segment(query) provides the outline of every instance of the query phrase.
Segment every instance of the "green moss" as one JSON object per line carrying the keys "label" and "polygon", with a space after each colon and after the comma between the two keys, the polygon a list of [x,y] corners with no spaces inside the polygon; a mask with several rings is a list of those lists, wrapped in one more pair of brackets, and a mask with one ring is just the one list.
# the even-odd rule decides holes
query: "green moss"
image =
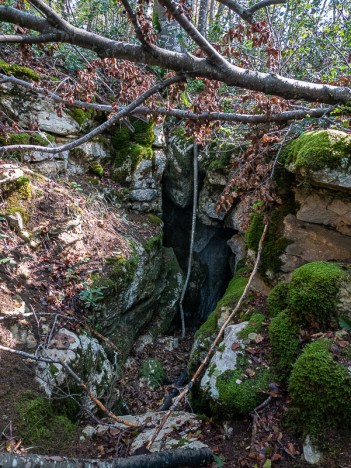
{"label": "green moss", "polygon": [[92,111],[91,110],[87,110],[87,111],[80,108],[74,108],[67,113],[81,126],[86,122],[86,120],[90,119],[92,115]]}
{"label": "green moss", "polygon": [[268,305],[271,316],[275,316],[279,313],[287,308],[288,302],[288,298],[287,300],[289,285],[287,282],[280,282],[272,289],[268,297]]}
{"label": "green moss", "polygon": [[185,127],[183,126],[178,126],[172,130],[172,136],[173,136],[181,140],[188,142],[193,142],[194,140],[192,136],[188,136],[186,133]]}
{"label": "green moss", "polygon": [[137,143],[144,146],[152,146],[154,139],[154,121],[150,119],[149,121],[145,122],[139,119],[132,118],[130,123],[134,126],[135,131],[132,136],[132,140]]}
{"label": "green moss", "polygon": [[161,218],[158,216],[154,214],[151,213],[147,215],[147,220],[148,218],[149,223],[155,226],[162,226],[163,222]]}
{"label": "green moss", "polygon": [[351,135],[339,131],[328,129],[330,130],[318,130],[302,134],[298,139],[289,143],[284,150],[286,160],[287,164],[292,163],[298,169],[304,169],[312,171],[316,171],[325,168],[329,168],[334,169],[342,167],[344,163],[343,159],[347,158],[347,165],[350,165],[351,145]]}
{"label": "green moss", "polygon": [[267,397],[265,393],[268,389],[268,385],[270,381],[269,371],[265,369],[257,372],[253,378],[244,379],[242,375],[243,369],[238,369],[234,371],[227,371],[218,377],[216,385],[219,393],[218,402],[218,408],[216,402],[213,408],[214,411],[219,411],[228,418],[238,415],[247,415]]}
{"label": "green moss", "polygon": [[52,401],[34,392],[25,392],[21,399],[17,404],[16,408],[19,416],[18,429],[19,434],[26,444],[35,444],[47,449],[57,449],[58,442],[63,442],[63,438],[66,444],[70,442],[72,437],[76,432],[76,426],[64,415],[57,413],[53,405]]}
{"label": "green moss", "polygon": [[289,313],[296,322],[302,326],[309,327],[313,329],[324,330],[335,324],[336,318],[336,298],[341,280],[345,277],[345,273],[338,264],[323,262],[313,262],[302,266],[295,270],[292,276],[288,291],[288,307]]}
{"label": "green moss", "polygon": [[111,142],[113,146],[116,150],[122,149],[122,147],[128,146],[131,139],[132,134],[127,127],[123,124],[117,124],[111,133]]}
{"label": "green moss", "polygon": [[153,8],[152,19],[152,23],[153,27],[157,33],[160,33],[162,28],[161,29],[161,25],[159,21],[159,17],[157,11],[157,5],[155,4]]}
{"label": "green moss", "polygon": [[12,65],[8,63],[3,60],[0,60],[0,69],[7,75],[12,75],[18,78],[27,78],[33,81],[40,81],[40,75],[36,72],[30,68],[17,65],[14,64]]}
{"label": "green moss", "polygon": [[216,308],[209,316],[196,333],[195,338],[203,337],[207,337],[211,335],[216,332],[217,328],[217,322],[221,312],[221,307],[233,307],[239,299],[243,292],[248,281],[248,278],[244,277],[243,274],[244,272],[242,270],[237,272],[229,283],[225,293],[222,298],[217,304]]}
{"label": "green moss", "polygon": [[298,354],[299,338],[298,340],[299,332],[298,326],[294,325],[289,316],[284,312],[280,312],[277,316],[273,318],[269,326],[269,335],[271,347],[271,364],[276,377],[279,381],[286,382],[290,374],[293,365],[296,360]]}
{"label": "green moss", "polygon": [[[269,270],[274,273],[278,272],[282,264],[282,263],[279,257],[283,254],[286,248],[291,242],[291,241],[282,235],[283,231],[283,221],[286,215],[296,211],[295,203],[291,200],[286,200],[283,205],[278,207],[271,211],[270,216],[270,220],[265,241],[262,250],[262,257],[260,270],[264,273]],[[245,236],[246,243],[249,248],[257,252],[259,243],[264,227],[264,213],[260,212],[254,212],[251,216],[251,222]]]}
{"label": "green moss", "polygon": [[166,373],[160,361],[156,359],[149,359],[144,361],[140,369],[139,376],[146,379],[150,388],[155,389],[159,388],[166,380]]}
{"label": "green moss", "polygon": [[143,243],[143,246],[146,252],[149,253],[158,251],[162,248],[163,242],[163,234],[162,232],[157,236],[155,236],[148,239]]}
{"label": "green moss", "polygon": [[35,133],[29,134],[25,132],[21,132],[19,133],[9,133],[4,137],[0,137],[0,145],[4,146],[15,145],[25,145],[30,144],[43,146],[47,146],[55,141],[51,135],[45,133],[39,134],[41,133]]}
{"label": "green moss", "polygon": [[349,371],[334,359],[334,355],[330,352],[331,340],[321,339],[308,345],[295,363],[289,381],[289,392],[293,406],[293,416],[296,420],[297,424],[302,425],[305,432],[320,432],[328,426],[351,426],[351,375]]}
{"label": "green moss", "polygon": [[103,166],[97,161],[92,161],[89,165],[89,172],[96,175],[100,177],[102,177],[102,176],[104,172]]}
{"label": "green moss", "polygon": [[106,277],[99,280],[91,286],[95,287],[102,287],[106,288],[106,294],[112,294],[119,293],[127,287],[132,281],[135,275],[138,263],[138,260],[134,250],[132,255],[129,259],[124,254],[106,258],[105,263],[110,267]]}
{"label": "green moss", "polygon": [[258,333],[262,330],[263,326],[263,323],[266,319],[264,315],[260,313],[254,313],[249,320],[249,322],[247,326],[239,333],[239,337],[242,339],[247,339],[250,333]]}

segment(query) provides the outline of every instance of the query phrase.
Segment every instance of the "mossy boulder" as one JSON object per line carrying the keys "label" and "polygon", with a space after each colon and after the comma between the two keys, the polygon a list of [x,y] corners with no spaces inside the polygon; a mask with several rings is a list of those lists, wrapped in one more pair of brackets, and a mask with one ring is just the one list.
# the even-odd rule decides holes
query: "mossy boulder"
{"label": "mossy boulder", "polygon": [[299,329],[292,321],[286,312],[279,312],[272,320],[269,326],[269,335],[271,347],[271,365],[277,380],[285,383],[289,377],[292,367],[298,356],[299,338]]}
{"label": "mossy boulder", "polygon": [[[328,426],[351,427],[351,373],[342,362],[346,355],[350,359],[350,345],[346,348],[340,348],[333,340],[321,339],[306,346],[303,352],[294,365],[289,381],[289,392],[292,402],[291,418],[298,425],[304,429],[305,433],[320,433]],[[335,354],[330,350],[336,349]]]}
{"label": "mossy boulder", "polygon": [[324,330],[336,325],[337,319],[337,297],[340,285],[342,281],[345,277],[346,273],[338,264],[323,262],[313,262],[302,266],[294,271],[288,290],[287,303],[288,301],[288,312],[294,321],[303,327],[310,329]]}
{"label": "mossy boulder", "polygon": [[210,410],[216,415],[220,414],[230,418],[239,415],[248,415],[264,398],[264,392],[268,390],[268,385],[270,381],[270,374],[267,368],[252,361],[252,357],[246,351],[246,344],[250,343],[251,347],[256,345],[254,337],[261,330],[263,321],[265,317],[261,314],[255,313],[250,321],[228,326],[225,332],[224,339],[219,345],[212,358],[199,386],[196,390],[192,401],[198,410],[206,411]]}
{"label": "mossy boulder", "polygon": [[116,125],[111,135],[111,140],[114,151],[113,161],[115,169],[113,175],[114,179],[123,184],[127,181],[135,171],[139,164],[144,159],[151,159],[155,156],[152,147],[155,138],[154,131],[154,123],[152,120],[145,122],[138,119],[132,118],[131,123],[136,131],[132,132],[123,124]]}
{"label": "mossy boulder", "polygon": [[268,305],[270,314],[274,317],[287,308],[288,302],[288,297],[289,283],[283,281],[280,282],[273,288],[268,296]]}
{"label": "mossy boulder", "polygon": [[143,362],[139,372],[139,376],[146,381],[147,384],[150,389],[154,390],[158,388],[165,382],[166,378],[166,373],[160,361],[156,359],[148,359]]}
{"label": "mossy boulder", "polygon": [[293,141],[286,145],[283,154],[287,166],[293,170],[317,171],[325,168],[332,169],[343,169],[349,167],[351,162],[351,135],[337,130],[327,129],[329,130],[318,130],[302,134],[298,139]]}

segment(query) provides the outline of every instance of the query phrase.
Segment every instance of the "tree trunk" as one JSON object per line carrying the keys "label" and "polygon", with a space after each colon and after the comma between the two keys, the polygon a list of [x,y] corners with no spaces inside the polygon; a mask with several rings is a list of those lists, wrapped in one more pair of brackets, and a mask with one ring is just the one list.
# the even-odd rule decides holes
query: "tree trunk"
{"label": "tree trunk", "polygon": [[37,468],[41,467],[50,468],[97,468],[156,468],[167,467],[174,468],[187,466],[192,467],[208,466],[213,460],[213,454],[209,448],[201,448],[199,449],[178,449],[155,453],[132,456],[128,458],[122,458],[106,460],[87,460],[69,459],[57,456],[31,455],[20,456],[5,452],[0,452],[0,468]]}

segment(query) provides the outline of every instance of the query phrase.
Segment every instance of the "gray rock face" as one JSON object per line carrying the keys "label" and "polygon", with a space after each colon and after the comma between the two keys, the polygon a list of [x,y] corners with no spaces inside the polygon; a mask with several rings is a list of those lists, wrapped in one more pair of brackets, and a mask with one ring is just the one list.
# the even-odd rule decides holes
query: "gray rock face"
{"label": "gray rock face", "polygon": [[24,172],[15,164],[9,164],[5,163],[0,165],[0,185],[1,189],[5,189],[7,188],[7,184],[9,184],[24,176]]}
{"label": "gray rock face", "polygon": [[164,176],[164,188],[165,192],[175,205],[183,208],[192,203],[193,191],[193,144],[173,136],[167,148],[167,163]]}
{"label": "gray rock face", "polygon": [[162,208],[161,182],[166,164],[166,156],[163,150],[155,150],[153,159],[151,160],[146,159],[141,161],[135,171],[131,176],[131,190],[129,196],[132,209],[141,212],[149,212],[151,211],[160,213]]}
{"label": "gray rock face", "polygon": [[10,84],[1,85],[0,91],[1,101],[1,105],[6,112],[19,122],[22,127],[29,128],[34,124],[38,126],[40,130],[59,135],[69,135],[78,134],[80,127],[76,121],[63,110],[61,118],[56,112],[54,103],[48,98],[41,98],[36,94],[30,91],[18,88]]}
{"label": "gray rock face", "polygon": [[329,226],[333,228],[338,232],[345,235],[351,236],[351,202],[347,197],[336,194],[330,191],[312,191],[310,190],[307,192],[297,188],[295,197],[300,207],[296,215],[297,220],[325,226]]}
{"label": "gray rock face", "polygon": [[233,350],[232,347],[233,342],[242,343],[238,338],[238,334],[248,325],[248,322],[241,322],[243,323],[228,326],[224,333],[224,338],[218,347],[209,364],[200,384],[200,388],[206,395],[212,399],[217,399],[219,395],[216,384],[218,377],[228,370],[235,370],[237,367],[237,358],[240,352],[240,346],[238,350]]}
{"label": "gray rock face", "polygon": [[288,215],[284,220],[284,236],[292,241],[292,242],[286,249],[284,254],[280,257],[283,263],[281,270],[286,273],[291,272],[302,264],[318,260],[322,261],[335,260],[345,260],[350,257],[351,247],[351,236],[346,236],[322,226],[297,220],[294,215]]}
{"label": "gray rock face", "polygon": [[120,348],[123,358],[127,356],[135,339],[141,331],[148,333],[154,337],[166,331],[172,321],[177,310],[176,305],[181,292],[182,282],[182,274],[172,249],[156,249],[149,253],[145,251],[141,244],[134,242],[133,245],[137,264],[131,280],[121,278],[118,294],[111,295],[101,307],[99,313],[100,319],[103,329],[103,333],[111,339]]}

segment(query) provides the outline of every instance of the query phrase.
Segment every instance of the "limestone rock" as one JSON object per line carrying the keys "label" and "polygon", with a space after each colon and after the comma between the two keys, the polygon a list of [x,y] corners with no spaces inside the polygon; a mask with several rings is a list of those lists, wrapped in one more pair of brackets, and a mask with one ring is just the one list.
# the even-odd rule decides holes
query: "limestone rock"
{"label": "limestone rock", "polygon": [[10,164],[6,163],[0,165],[0,185],[1,189],[6,189],[8,185],[9,184],[14,181],[24,176],[24,172],[15,164]]}
{"label": "limestone rock", "polygon": [[351,320],[351,278],[349,274],[342,282],[340,286],[337,298],[337,303],[336,308],[338,315],[343,316],[348,316]]}
{"label": "limestone rock", "polygon": [[246,245],[244,236],[241,234],[234,234],[227,242],[228,245],[232,252],[235,256],[235,266],[236,266],[238,262],[244,259],[246,255]]}
{"label": "limestone rock", "polygon": [[335,190],[341,190],[351,192],[351,171],[344,172],[339,170],[325,169],[308,174],[310,181],[316,185],[324,187]]}
{"label": "limestone rock", "polygon": [[226,215],[225,222],[225,227],[227,227],[238,231],[243,234],[246,230],[245,221],[245,217],[247,212],[248,206],[248,201],[242,200]]}
{"label": "limestone rock", "polygon": [[40,130],[59,135],[68,135],[77,134],[80,128],[77,122],[69,115],[64,110],[61,117],[56,112],[54,102],[47,98],[41,98],[36,94],[30,91],[21,89],[8,83],[7,85],[2,85],[0,89],[1,105],[5,111],[13,117],[24,128],[30,128],[33,123],[37,125]]}
{"label": "limestone rock", "polygon": [[322,459],[322,455],[320,451],[312,444],[310,436],[308,435],[305,440],[303,447],[303,452],[304,458],[307,463],[312,465],[316,465],[320,463]]}
{"label": "limestone rock", "polygon": [[[240,346],[241,340],[238,339],[238,335],[248,324],[248,322],[241,322],[243,323],[228,326],[224,333],[224,338],[218,347],[208,366],[208,367],[201,381],[200,386],[201,390],[207,394],[213,399],[217,399],[219,396],[218,390],[216,384],[217,378],[225,372],[229,370],[235,370],[237,367],[237,359],[240,352]],[[238,350],[233,349],[232,345],[234,341],[240,344]]]}
{"label": "limestone rock", "polygon": [[298,220],[332,227],[339,232],[346,235],[351,236],[351,202],[348,197],[336,196],[333,192],[327,191],[311,191],[307,192],[298,188],[296,191],[295,198],[300,207],[296,215]]}
{"label": "limestone rock", "polygon": [[153,147],[160,148],[166,148],[166,144],[165,137],[162,124],[155,124],[154,127],[154,132],[155,138],[153,143]]}
{"label": "limestone rock", "polygon": [[165,183],[164,188],[165,192],[175,205],[183,208],[192,203],[193,191],[193,143],[174,136],[169,143],[167,150],[167,163],[164,178]]}
{"label": "limestone rock", "polygon": [[284,219],[284,236],[292,241],[292,242],[286,249],[284,254],[280,257],[283,263],[281,270],[287,273],[292,271],[305,263],[316,261],[316,260],[325,261],[331,260],[336,261],[341,261],[350,258],[351,246],[351,237],[343,235],[321,226],[297,220],[295,216],[291,214]]}
{"label": "limestone rock", "polygon": [[[99,398],[100,398],[108,393],[116,371],[108,359],[104,350],[96,339],[83,335],[78,335],[62,327],[54,336],[47,349],[40,351],[40,355],[47,358],[55,360],[61,360],[71,367],[88,386],[89,389]],[[36,369],[36,379],[41,387],[50,398],[58,387],[62,387],[67,388],[67,384],[77,385],[73,379],[68,376],[64,368],[59,364],[50,364],[43,362],[38,362]],[[89,409],[94,409],[95,405],[88,396],[83,395],[83,400]]]}
{"label": "limestone rock", "polygon": [[200,193],[198,205],[198,216],[202,223],[206,225],[218,225],[218,221],[222,221],[225,216],[225,212],[221,211],[217,212],[216,209],[218,199],[222,191],[214,191],[206,182]]}
{"label": "limestone rock", "polygon": [[[173,448],[197,448],[206,447],[206,445],[199,441],[196,436],[196,432],[201,430],[203,422],[193,414],[182,411],[174,411],[169,417],[162,428],[151,448],[151,452],[156,452]],[[132,416],[133,415],[120,416],[125,420],[139,425],[145,428],[133,440],[131,448],[132,452],[146,445],[153,435],[155,430],[160,424],[166,412],[148,412],[142,415]],[[96,427],[96,433],[102,434],[108,430],[108,427],[100,425]],[[116,422],[115,424],[118,428],[125,429],[123,424]]]}

